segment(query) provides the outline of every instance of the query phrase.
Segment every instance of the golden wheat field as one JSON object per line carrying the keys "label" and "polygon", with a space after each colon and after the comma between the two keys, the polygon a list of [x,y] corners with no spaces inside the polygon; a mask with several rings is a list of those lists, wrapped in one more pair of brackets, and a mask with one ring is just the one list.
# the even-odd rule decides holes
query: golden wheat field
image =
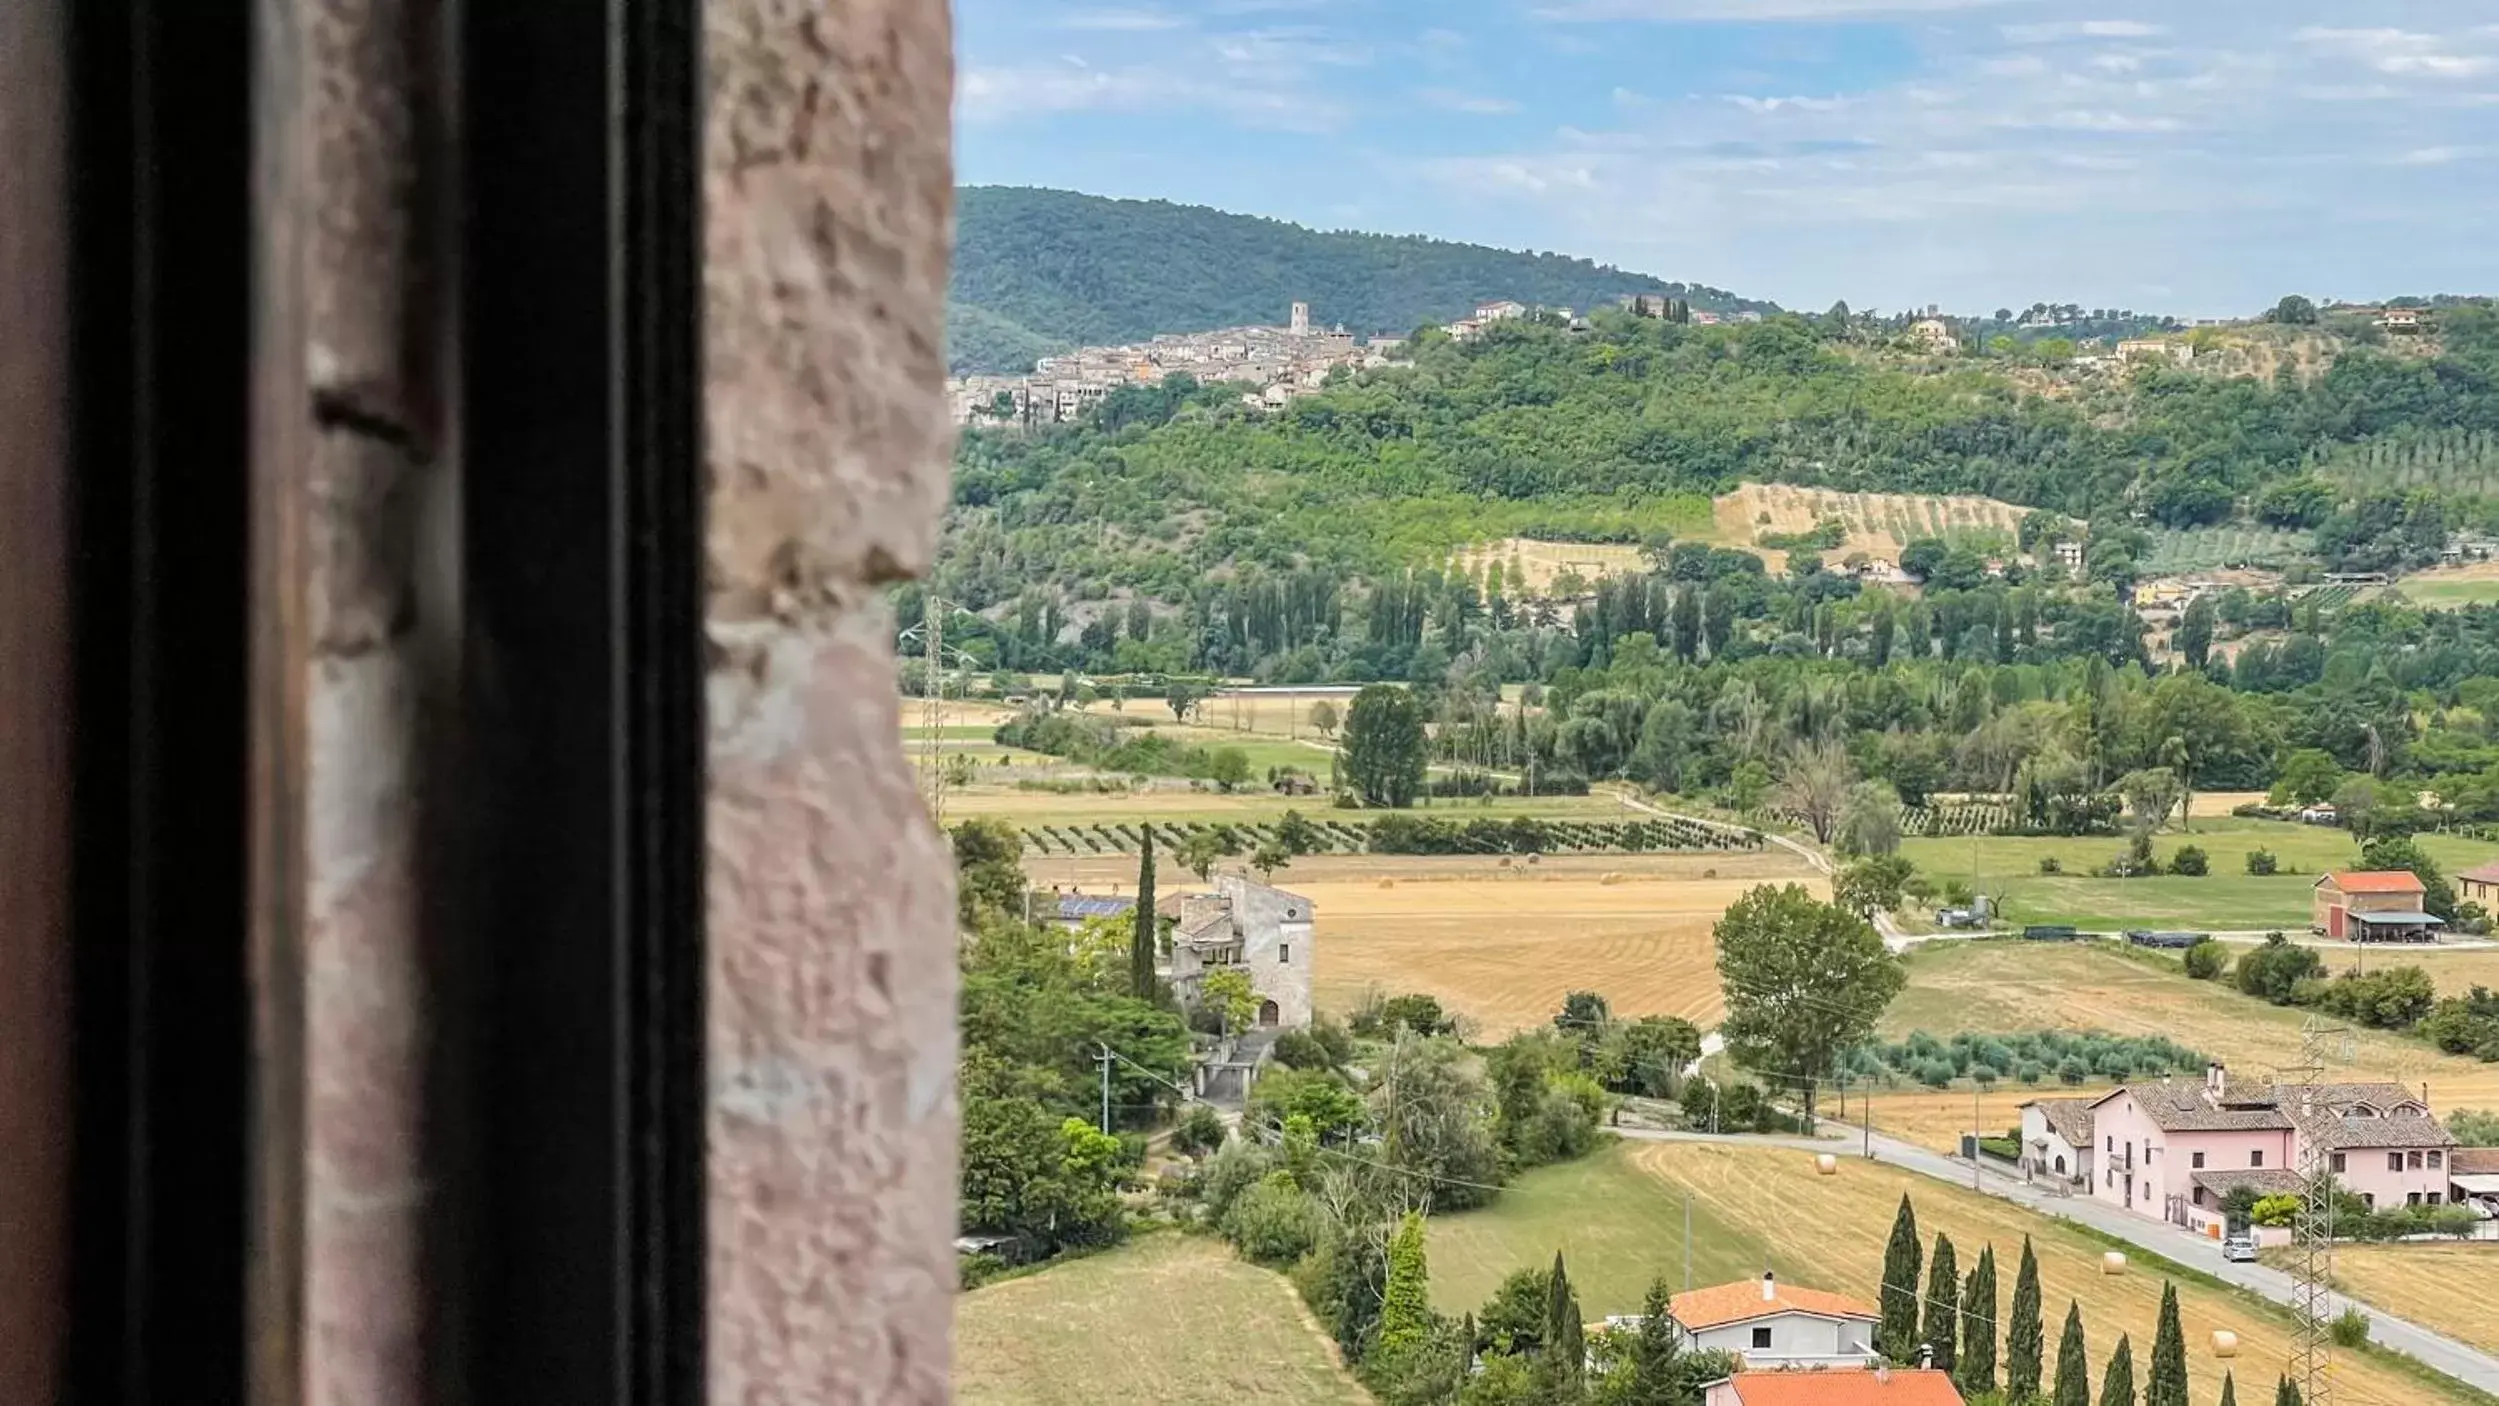
{"label": "golden wheat field", "polygon": [[[1918,538],[1981,532],[2000,534],[2010,541],[2027,509],[1985,497],[1866,493],[1781,485],[1746,485],[1715,500],[1717,535],[1730,545],[1755,546],[1763,534],[1801,534],[1830,519],[1842,523],[1847,535],[1842,544],[1823,553],[1833,562],[1854,551],[1885,559],[1896,559],[1901,547]],[[1772,570],[1784,569],[1786,552],[1760,549]]]}
{"label": "golden wheat field", "polygon": [[[1478,1037],[1491,1038],[1548,1021],[1571,989],[1593,989],[1605,994],[1618,1017],[1668,1013],[1713,1026],[1722,1015],[1711,927],[1725,907],[1757,884],[1795,882],[1826,895],[1828,883],[1784,850],[1750,853],[1544,857],[1535,865],[1486,857],[1317,856],[1300,859],[1272,881],[1312,900],[1317,917],[1316,994],[1321,1008],[1343,1012],[1369,990],[1427,993],[1472,1021]],[[1028,859],[1026,870],[1041,885],[1077,884],[1092,892],[1134,882],[1134,859],[1125,857]],[[1195,879],[1166,867],[1160,883],[1166,891]]]}
{"label": "golden wheat field", "polygon": [[1333,1344],[1309,1316],[1286,1278],[1240,1260],[1222,1242],[1166,1234],[961,1295],[955,1315],[955,1400],[997,1406],[1158,1406],[1173,1402],[1227,1402],[1266,1406],[1356,1406],[1372,1399],[1339,1364]]}
{"label": "golden wheat field", "polygon": [[2369,1304],[2489,1352],[2499,1352],[2499,1242],[2338,1245],[2334,1253],[2334,1280],[2347,1292]]}
{"label": "golden wheat field", "polygon": [[[2040,1267],[2050,1362],[2068,1301],[2081,1304],[2095,1387],[2119,1332],[2132,1336],[2139,1365],[2150,1348],[2163,1284],[2159,1271],[2139,1265],[2116,1277],[2100,1273],[2101,1244],[2078,1231],[2013,1204],[1971,1193],[1898,1169],[1843,1157],[1838,1176],[1820,1177],[1806,1152],[1715,1144],[1650,1144],[1629,1151],[1636,1166],[1656,1180],[1661,1198],[1691,1193],[1699,1223],[1748,1235],[1773,1262],[1812,1266],[1807,1284],[1872,1299],[1878,1289],[1885,1244],[1901,1195],[1910,1194],[1922,1236],[1930,1246],[1938,1230],[1950,1236],[1966,1268],[1983,1245],[1995,1245],[1999,1269],[1999,1303],[2009,1305],[2023,1236],[2031,1236]],[[2192,1400],[2200,1406],[2218,1401],[2225,1366],[2237,1369],[2241,1400],[2262,1399],[2249,1388],[2269,1388],[2291,1346],[2287,1314],[2234,1292],[2183,1280],[2177,1285],[2189,1352]],[[2337,1400],[2355,1406],[2388,1406],[2442,1399],[2419,1381],[2366,1358],[2342,1353],[2337,1364]],[[2213,1354],[2211,1333],[2217,1328],[2238,1334],[2238,1355],[2227,1364]]]}

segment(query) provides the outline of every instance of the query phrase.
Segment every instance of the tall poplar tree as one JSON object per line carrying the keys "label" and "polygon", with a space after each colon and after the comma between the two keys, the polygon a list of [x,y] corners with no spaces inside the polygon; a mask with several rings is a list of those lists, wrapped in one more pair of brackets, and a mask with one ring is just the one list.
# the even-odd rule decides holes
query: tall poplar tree
{"label": "tall poplar tree", "polygon": [[2129,1336],[2122,1334],[2108,1364],[2099,1398],[2099,1406],[2136,1406],[2133,1360]]}
{"label": "tall poplar tree", "polygon": [[2025,1237],[2005,1338],[2006,1370],[2006,1395],[2015,1402],[2027,1402],[2038,1394],[2043,1377],[2043,1322],[2037,1260],[2031,1242]]}
{"label": "tall poplar tree", "polygon": [[2069,1311],[2063,1327],[2059,1345],[2052,1401],[2054,1406],[2090,1406],[2087,1350],[2078,1302],[2069,1300]]}
{"label": "tall poplar tree", "polygon": [[1986,1393],[1995,1390],[1997,1363],[1997,1272],[1991,1244],[1984,1248],[1968,1279],[1961,1298],[1961,1348],[1956,1380],[1965,1396]]}
{"label": "tall poplar tree", "polygon": [[2185,1345],[2175,1284],[2165,1281],[2155,1340],[2152,1350],[2149,1377],[2144,1397],[2144,1406],[2190,1406]]}
{"label": "tall poplar tree", "polygon": [[1947,1373],[1953,1372],[1957,1363],[1958,1303],[1961,1287],[1955,1250],[1949,1237],[1939,1232],[1931,1259],[1925,1297],[1922,1344],[1930,1353],[1930,1366]]}
{"label": "tall poplar tree", "polygon": [[1904,1192],[1888,1242],[1879,1293],[1881,1314],[1876,1349],[1891,1361],[1906,1364],[1914,1360],[1918,1335],[1919,1284],[1923,1265],[1923,1251],[1911,1199]]}
{"label": "tall poplar tree", "polygon": [[1142,847],[1130,955],[1131,995],[1140,1000],[1153,1001],[1156,993],[1156,955],[1157,941],[1155,848],[1153,827],[1150,823],[1142,827]]}

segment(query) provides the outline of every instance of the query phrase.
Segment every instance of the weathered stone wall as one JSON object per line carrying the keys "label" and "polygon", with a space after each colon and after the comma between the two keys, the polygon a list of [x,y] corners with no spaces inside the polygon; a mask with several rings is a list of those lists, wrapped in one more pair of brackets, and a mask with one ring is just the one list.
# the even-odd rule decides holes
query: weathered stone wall
{"label": "weathered stone wall", "polygon": [[421,0],[314,0],[303,7],[305,158],[313,198],[304,230],[305,363],[314,420],[305,517],[309,675],[305,680],[304,911],[306,1109],[303,1368],[307,1401],[410,1406],[424,1398],[421,1232],[431,1185],[421,1136],[429,999],[418,893],[417,674],[414,580],[418,501],[440,437],[428,372],[435,329],[417,201],[423,94],[416,77],[433,6]]}
{"label": "weathered stone wall", "polygon": [[949,14],[941,0],[712,0],[708,7],[707,300],[711,607],[711,1397],[716,1403],[915,1403],[947,1400],[956,1176],[953,899],[946,850],[923,812],[900,750],[889,621],[877,588],[926,566],[945,493],[948,447],[942,333],[951,213]]}

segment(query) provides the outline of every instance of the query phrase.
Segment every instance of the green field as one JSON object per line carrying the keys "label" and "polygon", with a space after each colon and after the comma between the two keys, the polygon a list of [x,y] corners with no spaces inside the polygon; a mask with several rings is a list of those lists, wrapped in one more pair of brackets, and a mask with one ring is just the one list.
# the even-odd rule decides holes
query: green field
{"label": "green field", "polygon": [[1000,1406],[1095,1406],[1099,1403],[1223,1402],[1265,1406],[1362,1406],[1372,1399],[1337,1362],[1333,1346],[1283,1277],[1240,1260],[1221,1242],[1168,1233],[960,1296],[955,1319],[955,1401]]}
{"label": "green field", "polygon": [[[1512,1269],[1549,1264],[1556,1249],[1564,1253],[1587,1320],[1639,1312],[1647,1289],[1657,1274],[1669,1275],[1676,1290],[1682,1288],[1684,1201],[1636,1163],[1637,1144],[1624,1143],[1576,1161],[1530,1171],[1513,1182],[1489,1209],[1432,1220],[1428,1244],[1435,1307],[1452,1315],[1477,1309]],[[1693,1207],[1692,1270],[1696,1286],[1758,1275],[1764,1266],[1764,1244],[1740,1226],[1720,1220],[1706,1204]],[[1768,1266],[1784,1275],[1806,1268],[1773,1258]]]}
{"label": "green field", "polygon": [[[1922,873],[1939,882],[1956,879],[2005,896],[2007,918],[2013,922],[2066,923],[2094,931],[2146,926],[2238,930],[2278,927],[2303,931],[2309,924],[2313,883],[2322,873],[2355,865],[2360,849],[2348,833],[2334,828],[2235,818],[2200,819],[2191,834],[2168,830],[2155,839],[2154,854],[2166,866],[2179,848],[2190,843],[2206,850],[2211,872],[2203,878],[2169,876],[2135,879],[2095,879],[2087,873],[2121,855],[2127,842],[2118,836],[1905,839],[1901,851]],[[2499,845],[2447,835],[2423,835],[2418,841],[2449,872],[2499,858]],[[2280,863],[2277,875],[2260,878],[2245,873],[2245,855],[2256,849],[2270,850]],[[2064,872],[2042,875],[2040,861],[2053,856]]]}
{"label": "green field", "polygon": [[2394,588],[2403,598],[2418,606],[2445,609],[2499,602],[2499,576],[2476,577],[2407,577]]}

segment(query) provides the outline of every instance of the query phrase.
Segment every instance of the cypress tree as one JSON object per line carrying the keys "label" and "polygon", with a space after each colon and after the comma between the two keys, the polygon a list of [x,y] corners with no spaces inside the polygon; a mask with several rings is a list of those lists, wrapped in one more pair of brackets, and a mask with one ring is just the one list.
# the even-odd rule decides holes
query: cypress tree
{"label": "cypress tree", "polygon": [[1947,1373],[1953,1372],[1957,1358],[1959,1279],[1955,1251],[1949,1237],[1939,1232],[1931,1260],[1925,1298],[1922,1343],[1931,1355],[1931,1367]]}
{"label": "cypress tree", "polygon": [[2099,1400],[2099,1406],[2136,1406],[2133,1362],[2129,1337],[2123,1333],[2108,1364]]}
{"label": "cypress tree", "polygon": [[2026,1402],[2038,1394],[2043,1377],[2043,1331],[2041,1298],[2036,1257],[2030,1241],[2026,1235],[2005,1338],[2006,1366],[2006,1395],[2015,1402]]}
{"label": "cypress tree", "polygon": [[1156,914],[1154,827],[1149,823],[1142,827],[1143,840],[1130,954],[1131,995],[1138,999],[1151,1001],[1155,998]]}
{"label": "cypress tree", "polygon": [[1549,1283],[1544,1329],[1543,1375],[1555,1395],[1566,1401],[1577,1398],[1584,1379],[1585,1337],[1580,1308],[1568,1279],[1562,1253],[1557,1252]]}
{"label": "cypress tree", "polygon": [[2236,1406],[2234,1374],[2226,1370],[2224,1386],[2219,1401],[2219,1406]]}
{"label": "cypress tree", "polygon": [[2078,1303],[2069,1299],[2069,1311],[2062,1330],[2054,1380],[2053,1406],[2090,1406],[2087,1352]]}
{"label": "cypress tree", "polygon": [[2190,1406],[2185,1345],[2174,1283],[2165,1283],[2143,1406]]}
{"label": "cypress tree", "polygon": [[2304,1406],[2303,1396],[2299,1387],[2286,1376],[2279,1379],[2275,1401],[2275,1406]]}
{"label": "cypress tree", "polygon": [[1996,1322],[1997,1272],[1991,1244],[1984,1248],[1967,1282],[1961,1301],[1961,1352],[1956,1380],[1962,1391],[1970,1396],[1994,1391],[1996,1382],[1997,1354]]}
{"label": "cypress tree", "polygon": [[1409,1211],[1390,1240],[1386,1251],[1387,1271],[1377,1337],[1377,1351],[1396,1357],[1420,1347],[1431,1331],[1432,1319],[1422,1217]]}
{"label": "cypress tree", "polygon": [[1662,1275],[1650,1285],[1643,1308],[1643,1320],[1632,1350],[1631,1367],[1636,1388],[1626,1399],[1639,1402],[1664,1402],[1671,1399],[1681,1371],[1682,1350],[1678,1338],[1678,1330],[1670,1315],[1671,1285]]}
{"label": "cypress tree", "polygon": [[1877,1350],[1892,1361],[1906,1364],[1914,1359],[1918,1334],[1919,1283],[1923,1264],[1923,1252],[1911,1200],[1904,1192],[1886,1250],[1879,1296],[1881,1316],[1877,1337]]}

